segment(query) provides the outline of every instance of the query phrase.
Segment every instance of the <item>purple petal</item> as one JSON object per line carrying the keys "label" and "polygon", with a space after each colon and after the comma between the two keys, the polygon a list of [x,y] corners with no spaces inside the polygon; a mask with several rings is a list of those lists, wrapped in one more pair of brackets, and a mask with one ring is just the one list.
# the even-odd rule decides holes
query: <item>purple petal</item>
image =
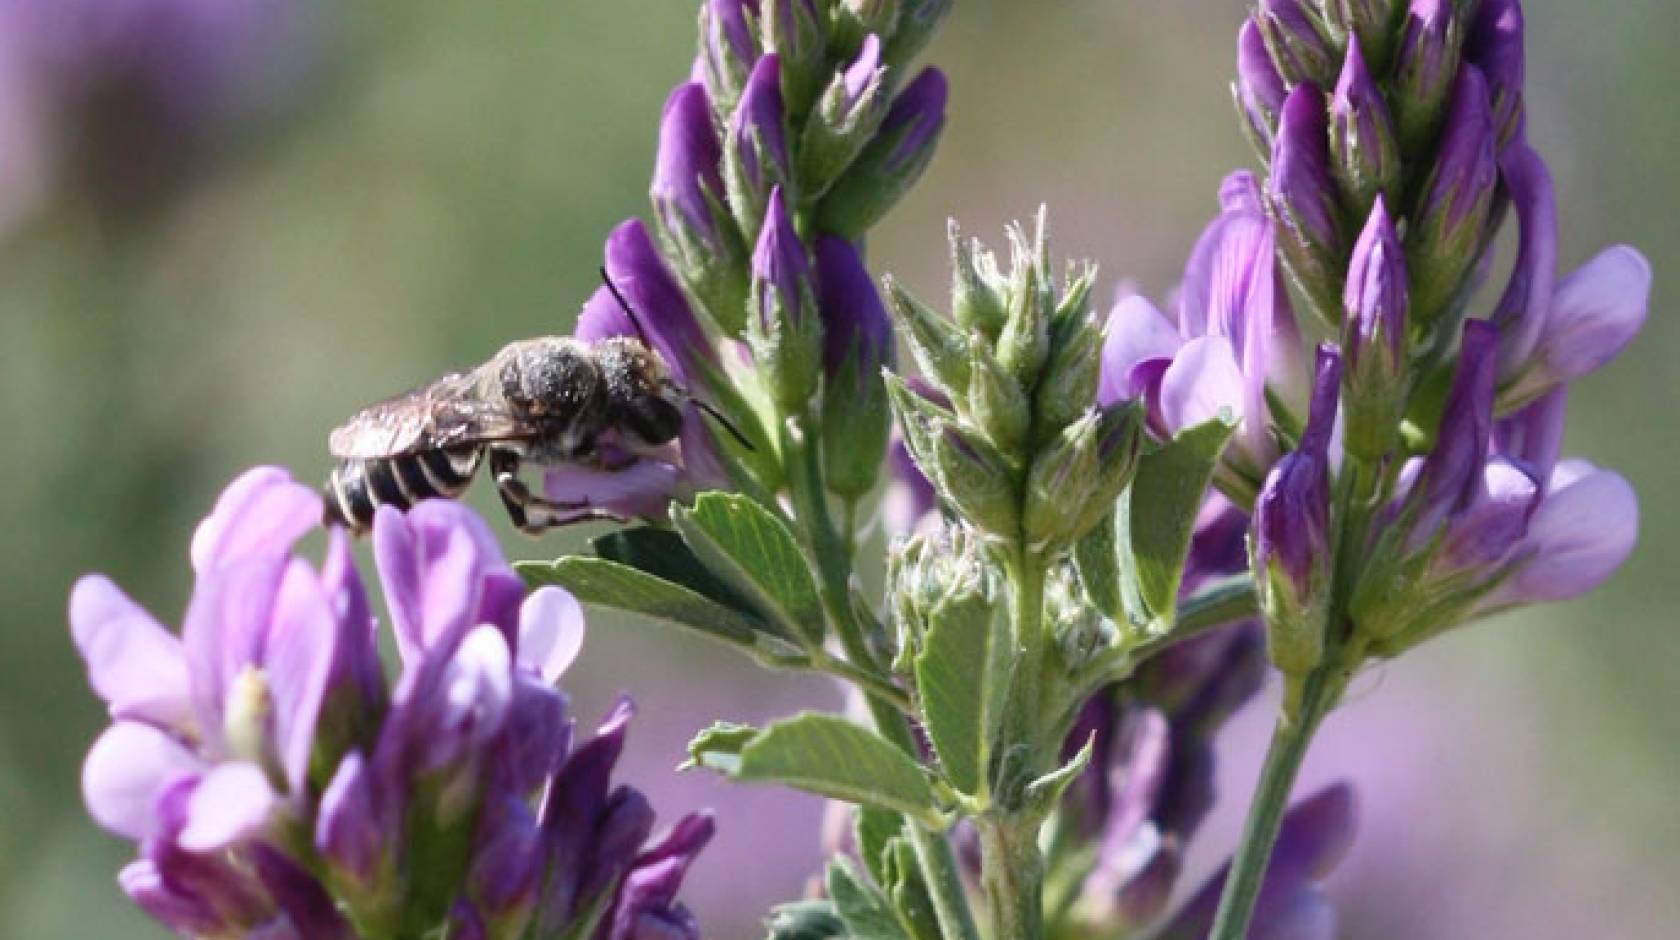
{"label": "purple petal", "polygon": [[521,607],[517,658],[519,665],[534,670],[548,683],[555,683],[581,652],[585,631],[585,621],[581,607],[573,595],[559,587],[547,586],[532,592]]}
{"label": "purple petal", "polygon": [[1224,415],[1239,420],[1244,418],[1245,382],[1229,341],[1224,336],[1203,336],[1186,343],[1164,375],[1161,385],[1161,403],[1163,416],[1170,431],[1174,433]]}
{"label": "purple petal", "polygon": [[803,244],[795,230],[792,219],[788,212],[782,187],[778,186],[772,190],[764,223],[752,256],[752,278],[769,289],[762,291],[763,298],[756,313],[767,335],[773,335],[778,313],[768,305],[772,293],[780,300],[780,316],[795,324],[811,313],[803,300],[812,295],[812,274]]}
{"label": "purple petal", "polygon": [[199,577],[183,621],[182,642],[189,674],[197,730],[208,752],[219,753],[223,750],[224,705],[230,690],[242,674],[263,664],[277,596],[288,559],[280,554],[226,564]]}
{"label": "purple petal", "polygon": [[658,518],[663,516],[682,479],[681,469],[663,460],[640,459],[618,469],[604,470],[577,464],[560,465],[546,471],[544,477],[544,493],[551,501],[579,505],[580,511],[599,510],[626,517]]}
{"label": "purple petal", "polygon": [[1505,558],[1523,537],[1541,494],[1540,487],[1523,467],[1502,458],[1492,458],[1485,468],[1482,492],[1468,505],[1450,517],[1438,564],[1449,572],[1488,570]]}
{"label": "purple petal", "polygon": [[1559,457],[1564,431],[1567,406],[1567,387],[1559,386],[1532,403],[1496,423],[1494,433],[1496,451],[1502,455],[1525,464],[1534,479],[1549,480]]}
{"label": "purple petal", "polygon": [[91,748],[82,768],[83,797],[94,821],[111,832],[135,840],[156,836],[162,829],[157,809],[159,797],[170,787],[205,770],[203,760],[171,736],[153,726],[121,720],[102,733]]}
{"label": "purple petal", "polygon": [[117,880],[122,891],[143,911],[170,930],[184,936],[212,936],[225,934],[234,926],[226,924],[210,904],[176,885],[150,859],[139,859],[126,866],[119,872]]}
{"label": "purple petal", "polygon": [[619,289],[642,324],[648,339],[680,382],[689,388],[702,387],[717,364],[716,351],[688,302],[686,295],[667,267],[643,223],[636,218],[622,223],[611,232],[605,244],[604,265],[607,274]]}
{"label": "purple petal", "polygon": [[814,250],[819,309],[824,325],[824,366],[826,375],[835,376],[856,351],[859,381],[878,382],[880,368],[893,365],[893,334],[891,324],[874,283],[857,250],[849,241],[824,235],[816,240]]}
{"label": "purple petal", "polygon": [[254,763],[241,761],[217,765],[205,773],[189,798],[186,824],[177,837],[178,844],[187,851],[212,852],[232,846],[264,830],[279,800],[262,769]]}
{"label": "purple petal", "polygon": [[256,874],[301,937],[310,940],[353,940],[357,936],[338,912],[332,899],[321,885],[305,870],[273,848],[260,844],[254,847],[252,854]]}
{"label": "purple petal", "polygon": [[1138,398],[1147,390],[1135,385],[1138,365],[1153,360],[1171,360],[1185,342],[1174,325],[1147,298],[1134,294],[1121,299],[1110,312],[1101,360],[1098,405],[1104,407]]}
{"label": "purple petal", "polygon": [[948,83],[943,73],[935,67],[926,67],[896,97],[877,134],[877,139],[890,140],[897,134],[897,144],[884,165],[889,174],[902,173],[937,137],[944,125],[948,91]]}
{"label": "purple petal", "polygon": [[1447,516],[1468,506],[1479,491],[1491,432],[1498,331],[1483,320],[1464,323],[1462,344],[1455,376],[1447,397],[1434,448],[1420,470],[1418,496],[1421,500],[1420,531],[1429,534]]}
{"label": "purple petal", "polygon": [[1552,305],[1556,279],[1558,227],[1553,181],[1541,155],[1526,145],[1515,145],[1500,160],[1501,175],[1517,215],[1519,231],[1518,254],[1506,288],[1491,319],[1501,330],[1500,378],[1503,383],[1517,377],[1530,360],[1546,326],[1548,306]]}
{"label": "purple petal", "polygon": [[521,670],[515,674],[509,713],[500,746],[503,752],[502,783],[509,790],[522,794],[531,792],[543,786],[568,754],[573,726],[566,718],[566,698],[531,672]]}
{"label": "purple petal", "polygon": [[1554,471],[1551,488],[1530,521],[1525,544],[1534,556],[1487,602],[1487,606],[1567,600],[1591,590],[1610,576],[1629,556],[1638,538],[1638,500],[1630,484],[1617,473],[1598,469],[1583,461],[1564,461]]}
{"label": "purple petal", "polygon": [[721,146],[703,83],[692,81],[677,86],[667,99],[661,119],[651,195],[662,224],[668,231],[690,231],[712,237],[716,235],[708,196],[721,201],[725,190],[720,174]]}
{"label": "purple petal", "polygon": [[398,649],[405,663],[416,661],[420,652],[444,638],[459,636],[477,619],[485,574],[508,571],[499,549],[484,522],[469,510],[451,501],[430,499],[405,514],[392,507],[381,506],[375,518],[373,538],[374,555],[390,612]]}
{"label": "purple petal", "polygon": [[375,874],[381,843],[381,831],[375,809],[371,778],[365,760],[359,752],[349,752],[342,761],[322,794],[314,835],[315,848],[338,870],[349,875],[363,885],[370,884]]}
{"label": "purple petal", "polygon": [[1616,356],[1642,327],[1647,313],[1652,276],[1649,263],[1640,252],[1626,245],[1608,248],[1557,284],[1540,343],[1547,371],[1561,381],[1569,381],[1594,371]]}
{"label": "purple petal", "polygon": [[277,749],[290,795],[302,796],[317,724],[335,656],[338,626],[318,576],[305,561],[294,560],[285,573],[279,593],[264,667],[272,698]]}
{"label": "purple petal", "polygon": [[319,494],[313,489],[293,482],[286,471],[277,467],[258,467],[244,473],[224,489],[210,515],[200,523],[192,539],[191,556],[194,570],[203,573],[216,567],[257,555],[288,553],[297,539],[322,523],[322,504]]}
{"label": "purple petal", "polygon": [[489,741],[501,731],[511,707],[512,695],[512,660],[503,633],[493,627],[481,626],[471,631],[461,643],[437,693],[437,723],[431,729],[433,736],[426,746],[430,756],[421,765],[427,769],[434,769],[454,761]]}
{"label": "purple petal", "polygon": [[1251,925],[1250,936],[1255,940],[1332,940],[1336,937],[1338,920],[1334,909],[1324,892],[1317,887],[1309,887],[1295,893],[1274,910],[1257,911],[1255,922]]}
{"label": "purple petal", "polygon": [[69,617],[73,639],[88,668],[89,681],[96,694],[109,704],[112,718],[142,721],[163,727],[185,730],[191,726],[192,714],[187,666],[181,643],[103,575],[91,575],[79,579],[71,591]]}
{"label": "purple petal", "polygon": [[478,845],[475,849],[469,877],[473,886],[473,894],[492,918],[504,910],[533,902],[543,873],[540,834],[536,819],[522,798],[507,794],[486,804],[479,823]]}

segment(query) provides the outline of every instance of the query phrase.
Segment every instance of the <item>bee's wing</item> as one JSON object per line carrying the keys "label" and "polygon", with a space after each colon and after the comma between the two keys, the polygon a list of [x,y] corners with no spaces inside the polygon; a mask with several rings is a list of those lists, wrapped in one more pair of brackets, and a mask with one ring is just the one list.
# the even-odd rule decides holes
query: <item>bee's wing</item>
{"label": "bee's wing", "polygon": [[329,452],[338,458],[367,459],[401,456],[419,451],[533,436],[534,430],[521,423],[504,405],[500,396],[483,395],[478,373],[454,373],[422,387],[365,408],[330,434]]}

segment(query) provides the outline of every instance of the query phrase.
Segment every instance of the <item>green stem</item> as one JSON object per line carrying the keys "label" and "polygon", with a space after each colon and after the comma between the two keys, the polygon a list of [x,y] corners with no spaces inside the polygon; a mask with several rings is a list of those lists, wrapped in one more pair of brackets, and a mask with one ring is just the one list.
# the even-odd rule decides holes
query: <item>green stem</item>
{"label": "green stem", "polygon": [[1226,880],[1209,940],[1241,940],[1245,937],[1279,831],[1293,785],[1315,730],[1336,701],[1342,681],[1327,669],[1316,670],[1307,678],[1298,715],[1280,717],[1263,764],[1261,777],[1246,820],[1239,847]]}
{"label": "green stem", "polygon": [[982,850],[982,884],[989,902],[990,924],[989,940],[1040,940],[1044,937],[1042,904],[1044,865],[1038,844],[1036,823],[1015,817],[990,816],[976,820]]}
{"label": "green stem", "polygon": [[[783,451],[789,470],[788,478],[797,515],[810,540],[819,578],[822,601],[848,659],[859,668],[873,670],[877,664],[850,604],[851,559],[842,536],[837,532],[828,509],[819,453],[811,444],[814,425],[807,416],[793,429],[783,429]],[[943,940],[979,940],[979,934],[965,894],[952,849],[942,834],[929,831],[913,821],[906,821],[906,829],[934,905]],[[915,739],[897,702],[880,692],[861,686],[877,732],[919,761]]]}

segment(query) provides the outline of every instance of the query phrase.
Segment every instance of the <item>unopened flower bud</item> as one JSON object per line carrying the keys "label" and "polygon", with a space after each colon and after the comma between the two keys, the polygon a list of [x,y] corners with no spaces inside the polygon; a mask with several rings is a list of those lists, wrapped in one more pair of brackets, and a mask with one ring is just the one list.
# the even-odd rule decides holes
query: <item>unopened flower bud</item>
{"label": "unopened flower bud", "polygon": [[873,487],[885,455],[891,419],[881,372],[894,364],[892,330],[880,298],[857,250],[846,241],[827,236],[817,239],[815,253],[819,308],[822,314],[824,347],[823,449],[827,484],[834,493],[851,498],[862,497]]}
{"label": "unopened flower bud", "polygon": [[1354,247],[1344,294],[1341,342],[1346,367],[1343,401],[1345,412],[1345,447],[1351,455],[1372,462],[1389,453],[1404,405],[1405,328],[1408,305],[1408,283],[1403,250],[1382,196],[1378,196],[1364,229]]}
{"label": "unopened flower bud", "polygon": [[1329,553],[1329,446],[1337,405],[1341,365],[1332,347],[1320,347],[1315,386],[1306,429],[1297,450],[1284,456],[1270,471],[1255,504],[1251,542],[1252,562],[1261,609],[1267,621],[1269,653],[1274,664],[1295,684],[1317,665],[1322,656],[1330,578]]}
{"label": "unopened flower bud", "polygon": [[1330,136],[1331,166],[1348,210],[1362,214],[1380,194],[1395,194],[1401,168],[1397,136],[1381,92],[1367,66],[1359,44],[1349,43],[1347,56],[1330,105]]}
{"label": "unopened flower bud", "polygon": [[1031,401],[1014,376],[1002,367],[982,337],[976,335],[970,342],[971,363],[966,415],[1005,455],[1018,455],[1026,442],[1027,433],[1032,422]]}
{"label": "unopened flower bud", "polygon": [[817,208],[817,227],[822,231],[856,240],[873,227],[916,181],[930,161],[944,126],[947,86],[944,74],[930,67],[903,89],[882,121],[874,137],[819,202]]}
{"label": "unopened flower bud", "polygon": [[1460,295],[1483,250],[1487,218],[1492,208],[1498,176],[1492,127],[1485,84],[1478,69],[1467,65],[1461,71],[1441,139],[1435,164],[1410,219],[1407,235],[1407,260],[1412,279],[1412,318],[1421,327],[1428,327],[1460,301]]}
{"label": "unopened flower bud", "polygon": [[887,37],[892,35],[897,26],[900,10],[900,0],[840,0],[832,4],[831,47],[841,55],[852,55],[861,45],[867,36]]}
{"label": "unopened flower bud", "polygon": [[899,14],[887,45],[886,60],[890,65],[902,65],[915,57],[931,38],[941,19],[949,12],[954,0],[898,0]]}
{"label": "unopened flower bud", "polygon": [[1522,137],[1524,116],[1524,19],[1520,0],[1481,0],[1465,42],[1464,59],[1481,70],[1487,82],[1498,149],[1503,153],[1507,145]]}
{"label": "unopened flower bud", "polygon": [[1048,251],[1045,235],[1045,213],[1041,208],[1034,236],[1030,240],[1020,224],[1010,226],[1007,233],[1011,242],[1011,268],[1005,293],[1007,316],[996,343],[997,358],[1025,389],[1034,387],[1049,355],[1051,322],[1055,312],[1054,282],[1049,268]]}
{"label": "unopened flower bud", "polygon": [[1336,199],[1336,185],[1330,171],[1327,112],[1323,95],[1314,85],[1298,85],[1284,102],[1268,185],[1268,196],[1276,216],[1278,248],[1289,273],[1323,318],[1333,321],[1338,309],[1342,279],[1339,259],[1342,244]]}
{"label": "unopened flower bud", "polygon": [[749,74],[761,52],[749,19],[756,16],[756,4],[750,0],[707,0],[700,12],[700,64],[706,88],[720,115],[733,113]]}
{"label": "unopened flower bud", "polygon": [[1136,403],[1126,403],[1093,410],[1067,427],[1035,458],[1027,481],[1022,530],[1034,551],[1051,551],[1066,547],[1084,536],[1113,510],[1115,501],[1134,475],[1142,436],[1142,413]]}
{"label": "unopened flower bud", "polygon": [[1461,21],[1450,0],[1410,0],[1401,34],[1391,98],[1403,156],[1409,160],[1419,156],[1431,141],[1448,101],[1460,63],[1463,30]]}
{"label": "unopened flower bud", "polygon": [[820,373],[822,326],[816,300],[816,288],[804,246],[795,231],[779,186],[771,193],[765,221],[753,254],[747,332],[756,364],[763,372],[776,403],[786,414],[798,414],[816,391]]}
{"label": "unopened flower bud", "polygon": [[787,183],[791,177],[790,157],[786,139],[786,114],[780,84],[780,64],[776,54],[766,54],[754,65],[741,94],[739,104],[730,121],[725,147],[723,168],[730,203],[742,230],[750,236],[760,230],[772,189]]}
{"label": "unopened flower bud", "polygon": [[953,218],[947,223],[953,273],[951,306],[954,320],[964,330],[981,332],[989,342],[995,342],[1007,317],[1002,278],[998,270],[995,256],[976,239],[965,239]]}
{"label": "unopened flower bud", "polygon": [[923,374],[951,399],[958,400],[966,397],[970,376],[969,340],[951,324],[913,296],[895,279],[889,276],[885,280],[890,308],[910,345],[912,353]]}
{"label": "unopened flower bud", "polygon": [[821,97],[803,132],[799,153],[801,186],[812,196],[820,195],[847,167],[874,136],[886,114],[889,101],[885,91],[886,68],[880,64],[880,40],[875,34],[865,38],[855,60],[835,77]]}
{"label": "unopened flower bud", "polygon": [[1097,392],[1102,372],[1104,337],[1102,332],[1085,311],[1061,325],[1055,338],[1050,360],[1035,392],[1035,424],[1051,432],[1067,426],[1097,402]]}
{"label": "unopened flower bud", "polygon": [[1255,19],[1251,17],[1245,20],[1239,32],[1237,58],[1237,78],[1232,90],[1251,140],[1264,158],[1269,158],[1272,151],[1280,112],[1287,94],[1287,87],[1271,57]]}
{"label": "unopened flower bud", "polygon": [[813,0],[761,0],[766,52],[776,54],[780,62],[782,89],[791,123],[797,126],[821,88],[827,63],[824,16],[819,13]]}
{"label": "unopened flower bud", "polygon": [[668,98],[661,121],[655,167],[650,192],[662,242],[680,277],[703,303],[725,333],[736,334],[744,324],[746,289],[744,270],[745,247],[726,204],[726,191],[720,171],[722,151],[704,86],[696,81],[679,85]]}
{"label": "unopened flower bud", "polygon": [[931,475],[939,491],[964,519],[981,530],[1004,539],[1014,539],[1020,530],[1020,516],[1016,475],[1002,454],[980,437],[956,425],[945,425],[935,428],[932,442],[934,463],[937,472]]}
{"label": "unopened flower bud", "polygon": [[1347,44],[1361,46],[1364,57],[1376,73],[1385,75],[1392,51],[1396,6],[1396,0],[1323,0],[1326,21],[1331,31]]}
{"label": "unopened flower bud", "polygon": [[1261,0],[1254,15],[1255,21],[1280,75],[1291,86],[1306,83],[1328,84],[1339,63],[1324,24],[1316,10],[1305,0]]}

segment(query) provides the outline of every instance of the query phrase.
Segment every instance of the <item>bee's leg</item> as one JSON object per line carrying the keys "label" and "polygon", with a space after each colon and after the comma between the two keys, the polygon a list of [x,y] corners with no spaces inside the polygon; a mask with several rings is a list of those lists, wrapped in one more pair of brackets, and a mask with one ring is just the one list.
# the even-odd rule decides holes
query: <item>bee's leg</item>
{"label": "bee's leg", "polygon": [[499,494],[513,524],[528,535],[539,535],[554,527],[588,521],[624,521],[617,516],[594,509],[587,502],[573,503],[561,503],[537,496],[519,476],[521,456],[515,451],[497,448],[490,450],[489,456],[491,473]]}

